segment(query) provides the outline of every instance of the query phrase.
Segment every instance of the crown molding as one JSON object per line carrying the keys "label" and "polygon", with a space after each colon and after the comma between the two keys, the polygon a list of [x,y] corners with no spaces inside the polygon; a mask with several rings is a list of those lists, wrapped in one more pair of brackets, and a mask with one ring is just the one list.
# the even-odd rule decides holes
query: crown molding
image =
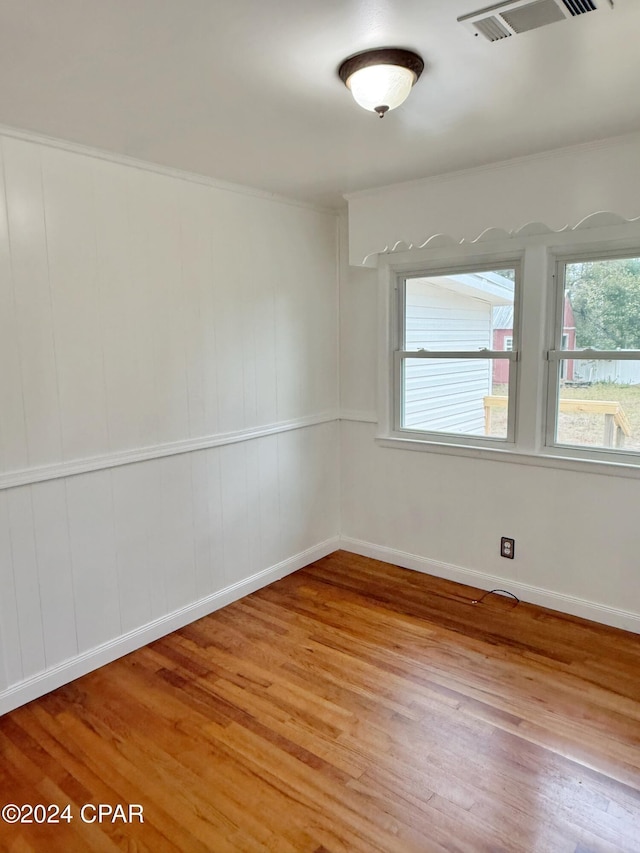
{"label": "crown molding", "polygon": [[414,188],[418,189],[444,183],[462,178],[485,173],[497,172],[511,167],[544,161],[561,157],[570,157],[578,153],[595,151],[628,144],[640,144],[640,132],[627,134],[551,149],[540,152],[502,160],[462,169],[440,173],[418,179],[384,185],[343,194],[343,198],[348,202],[356,200],[370,198],[397,190],[409,190]]}
{"label": "crown molding", "polygon": [[204,175],[120,154],[70,141],[0,124],[0,136],[6,137],[124,166],[153,173],[164,176],[205,186],[217,190],[243,195],[286,205],[310,210],[314,212],[336,216],[339,211],[334,208],[324,207],[250,186],[228,182]]}

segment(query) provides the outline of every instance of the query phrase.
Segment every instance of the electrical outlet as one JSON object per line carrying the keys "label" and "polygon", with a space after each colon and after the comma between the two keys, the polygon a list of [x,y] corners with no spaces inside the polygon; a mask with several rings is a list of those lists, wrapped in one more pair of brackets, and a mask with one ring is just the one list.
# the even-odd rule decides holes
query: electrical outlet
{"label": "electrical outlet", "polygon": [[515,539],[506,537],[501,537],[500,554],[501,556],[507,558],[512,559],[514,558],[515,544]]}

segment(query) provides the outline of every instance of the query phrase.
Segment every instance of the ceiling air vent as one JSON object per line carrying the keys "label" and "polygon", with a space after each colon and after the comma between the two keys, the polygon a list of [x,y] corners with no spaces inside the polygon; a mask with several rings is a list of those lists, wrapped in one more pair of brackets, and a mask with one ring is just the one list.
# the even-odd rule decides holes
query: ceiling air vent
{"label": "ceiling air vent", "polygon": [[[497,41],[513,35],[529,31],[559,21],[598,10],[595,0],[509,0],[509,2],[501,2],[458,18],[458,22],[462,23],[476,35],[481,35],[491,42]],[[602,4],[605,0],[599,0]],[[609,0],[609,6],[613,5]]]}

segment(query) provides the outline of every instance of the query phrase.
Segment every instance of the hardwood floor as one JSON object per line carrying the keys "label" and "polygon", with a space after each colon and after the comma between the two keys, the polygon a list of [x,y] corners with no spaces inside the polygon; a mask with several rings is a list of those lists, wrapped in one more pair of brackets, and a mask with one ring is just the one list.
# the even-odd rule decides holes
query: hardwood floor
{"label": "hardwood floor", "polygon": [[[0,825],[0,849],[14,853],[65,851],[183,851],[187,853],[347,853],[464,851],[468,853],[621,853],[640,850],[640,637],[493,595],[473,606],[478,591],[340,551],[252,595],[0,719],[0,803],[70,805],[70,823]],[[82,822],[82,804],[141,804],[145,823]],[[85,818],[98,814],[90,805]]]}

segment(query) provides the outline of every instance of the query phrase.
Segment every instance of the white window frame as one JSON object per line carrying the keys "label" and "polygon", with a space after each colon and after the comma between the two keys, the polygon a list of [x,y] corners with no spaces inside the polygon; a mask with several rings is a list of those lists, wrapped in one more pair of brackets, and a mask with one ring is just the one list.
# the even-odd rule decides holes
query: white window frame
{"label": "white window frame", "polygon": [[[514,463],[640,478],[640,454],[612,450],[555,445],[549,438],[552,428],[555,436],[555,401],[552,406],[552,388],[549,353],[557,348],[557,313],[562,304],[565,288],[558,283],[558,263],[573,259],[640,256],[640,220],[628,223],[577,228],[571,231],[552,232],[541,226],[538,231],[532,226],[519,235],[436,247],[381,254],[378,258],[378,313],[379,321],[377,443],[385,447],[491,459]],[[399,317],[398,277],[473,268],[498,269],[519,263],[521,272],[519,286],[519,314],[514,319],[517,359],[517,385],[510,403],[513,420],[513,442],[435,433],[408,433],[397,429],[397,414],[399,410],[397,360]]]}
{"label": "white window frame", "polygon": [[[452,266],[431,266],[427,269],[397,272],[394,289],[396,302],[393,366],[393,419],[394,433],[405,438],[450,444],[490,447],[496,445],[514,444],[515,430],[515,399],[517,395],[517,369],[518,353],[517,346],[510,351],[488,349],[451,351],[443,350],[408,350],[404,349],[406,308],[406,281],[412,278],[424,276],[432,277],[483,272],[511,268],[515,270],[514,296],[514,340],[518,341],[519,317],[520,266],[521,257],[501,258],[499,264],[459,264]],[[440,431],[416,430],[401,426],[401,416],[403,408],[403,362],[409,359],[475,359],[488,360],[493,369],[493,359],[509,360],[510,364],[509,379],[509,400],[506,437],[478,436]]]}
{"label": "white window frame", "polygon": [[557,364],[582,357],[591,360],[633,360],[640,361],[640,350],[610,351],[586,349],[566,350],[562,348],[566,265],[572,263],[640,257],[640,244],[635,250],[577,251],[557,251],[552,255],[555,266],[553,278],[553,288],[554,310],[550,312],[549,348],[546,356],[549,363],[547,389],[546,445],[550,452],[565,455],[569,453],[579,459],[615,462],[621,464],[632,464],[640,466],[640,451],[622,451],[618,448],[584,447],[569,445],[556,441],[556,427],[559,410],[560,373]]}

